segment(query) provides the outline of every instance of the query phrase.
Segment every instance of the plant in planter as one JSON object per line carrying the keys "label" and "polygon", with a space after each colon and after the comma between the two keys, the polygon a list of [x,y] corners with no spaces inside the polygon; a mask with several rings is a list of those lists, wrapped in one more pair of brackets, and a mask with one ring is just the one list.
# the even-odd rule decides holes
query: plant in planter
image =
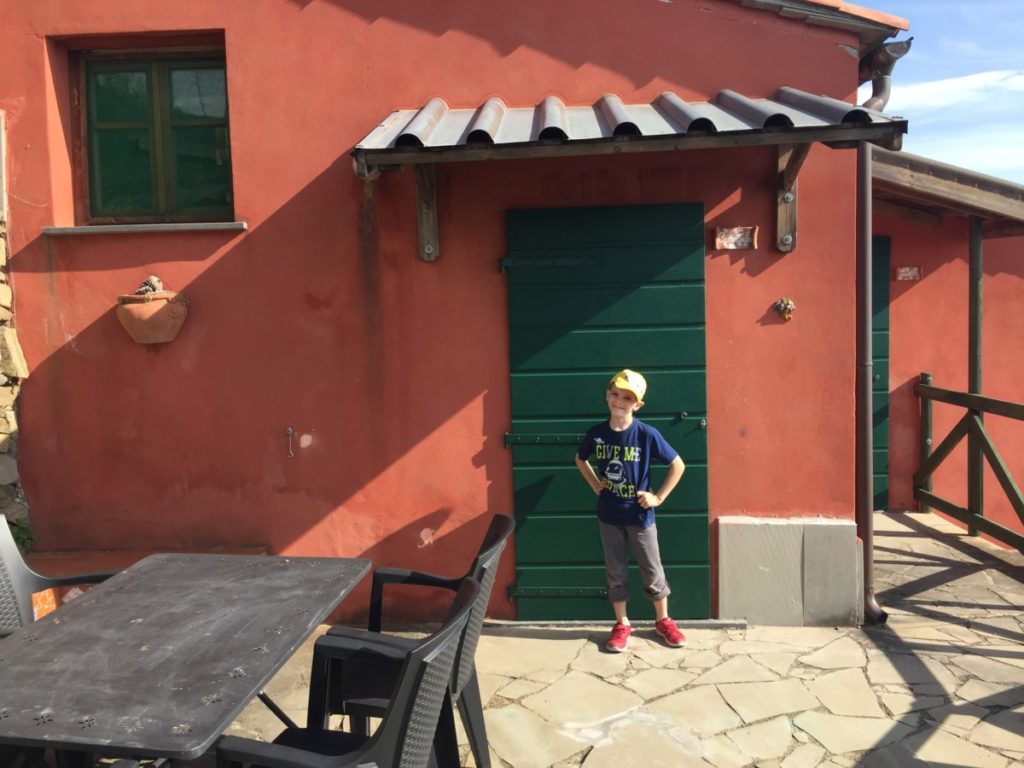
{"label": "plant in planter", "polygon": [[794,301],[788,297],[782,297],[773,303],[772,308],[785,320],[790,320],[796,307]]}
{"label": "plant in planter", "polygon": [[188,314],[188,304],[184,295],[173,291],[165,290],[162,282],[158,276],[149,276],[133,294],[122,295],[117,297],[116,317],[134,341],[145,344],[164,343],[171,341],[177,336]]}

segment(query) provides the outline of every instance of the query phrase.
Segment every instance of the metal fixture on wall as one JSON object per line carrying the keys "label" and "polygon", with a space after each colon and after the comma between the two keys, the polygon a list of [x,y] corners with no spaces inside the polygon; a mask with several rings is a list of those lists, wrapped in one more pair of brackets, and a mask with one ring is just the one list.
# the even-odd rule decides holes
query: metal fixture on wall
{"label": "metal fixture on wall", "polygon": [[784,296],[775,301],[772,306],[772,309],[778,313],[780,317],[787,321],[791,319],[796,307],[795,302],[789,297]]}

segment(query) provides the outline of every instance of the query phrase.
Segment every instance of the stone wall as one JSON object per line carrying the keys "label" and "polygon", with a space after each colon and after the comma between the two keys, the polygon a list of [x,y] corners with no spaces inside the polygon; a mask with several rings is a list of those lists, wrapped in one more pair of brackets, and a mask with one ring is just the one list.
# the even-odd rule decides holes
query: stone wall
{"label": "stone wall", "polygon": [[16,414],[16,401],[22,380],[28,377],[28,367],[16,335],[13,313],[13,293],[8,270],[9,249],[7,235],[8,212],[6,182],[6,126],[4,116],[0,112],[0,513],[5,514],[9,521],[27,523],[28,509],[20,488],[17,461],[18,428]]}

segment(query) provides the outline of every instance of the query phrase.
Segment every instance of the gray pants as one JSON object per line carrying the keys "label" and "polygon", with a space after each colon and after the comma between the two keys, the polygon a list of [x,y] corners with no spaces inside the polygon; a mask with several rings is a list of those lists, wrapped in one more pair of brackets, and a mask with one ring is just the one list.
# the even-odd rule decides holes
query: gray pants
{"label": "gray pants", "polygon": [[658,601],[668,596],[671,591],[667,583],[661,562],[655,523],[644,529],[638,526],[617,526],[598,521],[604,552],[609,601],[614,602],[627,601],[629,596],[628,579],[629,551],[631,551],[639,567],[645,594],[652,601]]}

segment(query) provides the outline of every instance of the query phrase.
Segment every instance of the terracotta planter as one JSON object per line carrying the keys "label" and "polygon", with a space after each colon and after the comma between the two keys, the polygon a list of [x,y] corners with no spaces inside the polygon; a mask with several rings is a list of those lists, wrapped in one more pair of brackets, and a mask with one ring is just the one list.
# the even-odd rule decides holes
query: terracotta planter
{"label": "terracotta planter", "polygon": [[184,296],[172,291],[162,291],[144,294],[118,295],[116,313],[118,320],[134,341],[144,344],[163,343],[171,341],[177,336],[187,316],[188,310]]}

